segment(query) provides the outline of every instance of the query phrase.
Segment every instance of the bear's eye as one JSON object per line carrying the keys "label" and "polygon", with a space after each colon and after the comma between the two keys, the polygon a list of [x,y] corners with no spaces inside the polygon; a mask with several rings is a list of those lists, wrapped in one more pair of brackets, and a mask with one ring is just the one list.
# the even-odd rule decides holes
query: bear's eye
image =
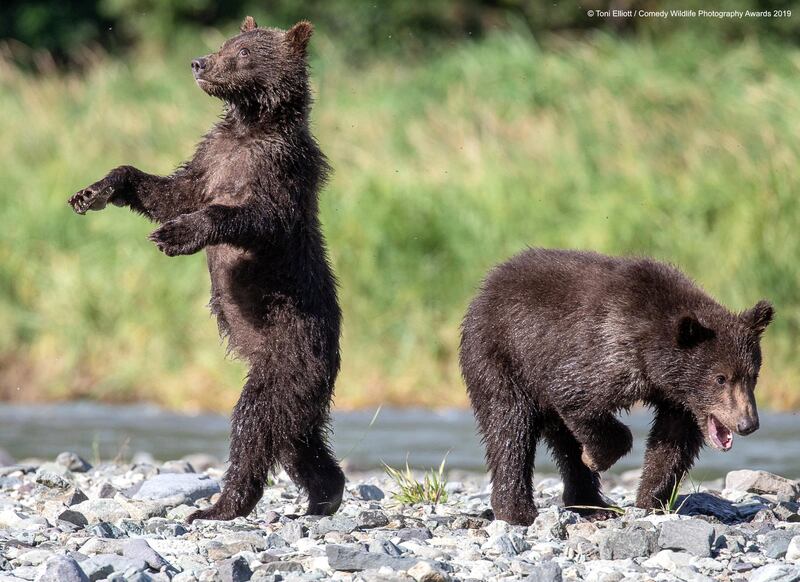
{"label": "bear's eye", "polygon": [[241,57],[247,57],[250,53],[249,49],[245,48],[243,48],[239,51],[238,55]]}
{"label": "bear's eye", "polygon": [[725,385],[725,384],[727,380],[725,376],[723,375],[717,375],[715,379],[716,383],[719,385]]}

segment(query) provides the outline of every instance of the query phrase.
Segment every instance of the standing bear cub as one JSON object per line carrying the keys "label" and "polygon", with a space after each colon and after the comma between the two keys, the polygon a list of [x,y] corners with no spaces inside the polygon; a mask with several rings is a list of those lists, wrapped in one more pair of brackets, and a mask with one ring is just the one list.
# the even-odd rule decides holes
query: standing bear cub
{"label": "standing bear cub", "polygon": [[318,194],[330,169],[309,128],[310,95],[306,56],[312,25],[305,21],[287,31],[259,27],[247,16],[238,35],[226,41],[218,52],[190,62],[198,87],[225,102],[225,115],[203,139],[192,158],[167,177],[150,175],[128,165],[113,169],[106,177],[75,194],[68,202],[78,214],[101,209],[108,203],[129,207],[162,225],[149,237],[167,256],[188,255],[206,249],[212,292],[210,306],[233,350],[251,363],[246,383],[232,416],[230,463],[222,495],[213,507],[190,516],[190,521],[197,518],[226,520],[249,514],[262,495],[269,471],[279,462],[293,480],[309,494],[309,514],[332,514],[343,499],[344,477],[327,442],[330,403],[339,366],[340,308],[318,216]]}
{"label": "standing bear cub", "polygon": [[639,401],[653,407],[656,414],[648,441],[636,506],[656,509],[666,504],[672,489],[691,467],[704,441],[725,452],[733,446],[733,433],[748,435],[759,427],[754,391],[761,362],[760,338],[773,316],[773,307],[764,300],[737,316],[718,304],[675,268],[648,259],[614,258],[588,252],[530,249],[491,271],[463,321],[460,359],[463,375],[482,436],[493,481],[492,504],[496,517],[514,524],[531,524],[538,514],[533,501],[532,478],[537,441],[543,436],[553,453],[564,482],[563,504],[598,519],[609,515],[598,508],[608,507],[600,492],[599,474],[631,450],[632,432],[613,415]]}

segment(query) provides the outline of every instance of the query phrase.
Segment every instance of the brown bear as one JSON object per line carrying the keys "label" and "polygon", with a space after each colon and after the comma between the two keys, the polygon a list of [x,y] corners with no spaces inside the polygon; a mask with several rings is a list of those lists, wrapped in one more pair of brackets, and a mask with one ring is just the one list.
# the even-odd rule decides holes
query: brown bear
{"label": "brown bear", "polygon": [[463,375],[486,450],[486,457],[493,481],[492,502],[495,517],[514,524],[531,524],[537,515],[532,488],[535,448],[541,436],[548,443],[564,480],[563,503],[593,518],[607,517],[609,512],[595,509],[609,507],[600,492],[598,472],[607,470],[632,447],[631,431],[613,415],[641,401],[655,410],[636,502],[640,508],[659,508],[692,465],[704,441],[722,451],[731,449],[734,433],[748,435],[759,427],[754,391],[761,362],[760,338],[773,316],[773,307],[765,300],[737,316],[721,306],[675,268],[646,258],[615,258],[594,253],[565,250],[529,249],[490,271],[463,321],[460,360]]}
{"label": "brown bear", "polygon": [[238,35],[226,41],[218,52],[190,62],[198,87],[225,103],[225,114],[200,143],[193,157],[168,176],[153,176],[128,165],[113,169],[106,177],[75,194],[69,202],[77,213],[102,209],[107,202],[128,207],[163,225],[149,237],[167,256],[188,255],[206,249],[212,292],[210,306],[233,350],[251,363],[247,381],[232,416],[230,463],[222,496],[212,508],[195,513],[190,519],[228,519],[249,514],[262,495],[269,471],[280,463],[295,482],[309,494],[309,514],[333,514],[341,503],[345,478],[328,444],[329,410],[340,362],[339,343],[341,316],[334,279],[318,217],[318,196],[330,169],[309,128],[310,95],[306,51],[313,29],[309,22],[300,22],[287,31],[259,27],[247,16]]}

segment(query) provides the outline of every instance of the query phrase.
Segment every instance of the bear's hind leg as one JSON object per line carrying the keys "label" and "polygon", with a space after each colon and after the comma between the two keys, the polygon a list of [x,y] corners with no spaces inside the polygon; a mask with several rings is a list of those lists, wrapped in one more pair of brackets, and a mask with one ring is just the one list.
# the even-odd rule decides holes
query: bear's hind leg
{"label": "bear's hind leg", "polygon": [[533,498],[533,486],[532,482],[536,447],[540,432],[540,426],[537,408],[528,395],[515,386],[513,382],[494,372],[485,371],[478,375],[467,377],[476,418],[486,446],[486,459],[492,481],[492,507],[496,518],[512,524],[530,525],[538,515]]}
{"label": "bear's hind leg", "polygon": [[276,460],[274,456],[270,429],[269,408],[264,400],[267,389],[250,378],[247,382],[233,412],[229,461],[230,465],[224,480],[224,490],[214,507],[191,514],[187,521],[191,523],[194,519],[229,520],[241,516],[246,516],[251,512],[262,496],[264,485],[267,481],[269,471],[274,467]]}
{"label": "bear's hind leg", "polygon": [[342,500],[344,489],[345,477],[328,444],[326,432],[327,420],[315,422],[307,433],[293,438],[278,451],[279,461],[293,481],[308,493],[309,499],[307,515],[331,515],[337,511]]}
{"label": "bear's hind leg", "polygon": [[610,512],[602,510],[609,506],[601,494],[600,479],[599,474],[586,466],[582,459],[582,448],[575,437],[557,414],[553,413],[548,419],[544,431],[544,436],[560,471],[564,485],[563,501],[565,506],[586,517],[593,519],[603,519],[611,516]]}

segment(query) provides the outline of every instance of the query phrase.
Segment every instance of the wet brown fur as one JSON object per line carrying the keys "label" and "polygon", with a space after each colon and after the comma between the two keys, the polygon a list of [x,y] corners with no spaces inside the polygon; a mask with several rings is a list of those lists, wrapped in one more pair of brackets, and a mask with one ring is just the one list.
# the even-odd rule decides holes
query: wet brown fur
{"label": "wet brown fur", "polygon": [[543,437],[552,451],[564,481],[563,503],[568,506],[608,507],[600,491],[598,471],[606,470],[631,449],[632,432],[613,415],[642,401],[655,410],[636,505],[650,509],[666,502],[673,487],[691,467],[707,435],[705,422],[711,414],[733,431],[746,434],[759,427],[753,392],[761,363],[760,338],[774,312],[766,300],[738,316],[723,308],[675,268],[647,259],[615,258],[589,252],[529,249],[491,271],[464,318],[460,356],[463,375],[485,445],[487,462],[493,478],[492,504],[496,517],[517,524],[530,524],[538,514],[533,501],[532,480],[536,443]]}
{"label": "wet brown fur", "polygon": [[251,364],[247,381],[232,416],[230,463],[223,492],[216,505],[190,518],[228,519],[249,514],[261,497],[269,473],[279,462],[296,483],[309,493],[309,514],[335,513],[342,499],[344,477],[327,442],[330,403],[340,363],[339,349],[340,315],[336,287],[318,217],[318,195],[330,169],[309,128],[310,95],[306,59],[307,46],[314,28],[302,21],[288,31],[258,27],[252,17],[245,18],[239,35],[227,40],[218,52],[191,62],[196,81],[205,92],[224,101],[225,115],[202,140],[193,157],[170,176],[154,176],[127,165],[112,170],[106,177],[75,194],[69,202],[79,214],[104,208],[107,202],[128,207],[163,225],[149,237],[168,256],[193,254],[205,248],[212,282],[211,308],[232,349]]}

